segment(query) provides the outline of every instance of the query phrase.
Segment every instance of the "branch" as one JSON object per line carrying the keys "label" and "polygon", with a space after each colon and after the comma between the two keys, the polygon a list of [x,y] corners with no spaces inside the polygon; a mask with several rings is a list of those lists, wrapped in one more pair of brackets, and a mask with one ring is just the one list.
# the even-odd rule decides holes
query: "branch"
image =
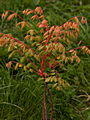
{"label": "branch", "polygon": [[35,64],[28,58],[25,56],[27,55],[23,55],[25,54],[19,50],[16,50],[27,59],[27,60],[28,61],[35,67],[38,72],[39,72],[39,70]]}
{"label": "branch", "polygon": [[[10,61],[13,63],[17,63],[22,65],[23,66],[25,65],[16,61]],[[31,68],[29,67],[25,67],[29,70]],[[38,72],[34,70],[33,71],[38,74]]]}
{"label": "branch", "polygon": [[1,37],[7,37],[12,39],[20,44],[21,44],[28,48],[29,49],[31,49],[34,53],[35,51],[26,44],[15,38],[7,34],[1,33],[0,31],[0,34],[4,34],[5,35]]}
{"label": "branch", "polygon": [[[70,22],[68,21],[73,20],[75,17],[80,18],[84,17],[85,18],[84,16],[76,16],[74,17],[73,17],[66,22]],[[66,23],[65,21],[65,23],[60,26],[62,26]]]}
{"label": "branch", "polygon": [[80,46],[76,48],[74,48],[65,52],[66,53],[73,51],[71,50],[75,50],[85,47],[90,47],[90,45],[86,45],[88,46]]}

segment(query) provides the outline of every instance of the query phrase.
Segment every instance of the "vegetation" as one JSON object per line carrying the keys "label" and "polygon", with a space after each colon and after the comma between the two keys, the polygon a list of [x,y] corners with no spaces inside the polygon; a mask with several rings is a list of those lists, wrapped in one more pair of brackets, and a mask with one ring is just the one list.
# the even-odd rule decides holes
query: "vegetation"
{"label": "vegetation", "polygon": [[[72,15],[65,16],[61,14],[60,18],[57,14],[60,9],[56,6],[62,3],[62,13],[65,13],[65,9],[68,12],[66,2],[59,2],[61,1],[55,2],[55,0],[51,2],[49,1],[43,1],[45,2],[38,1],[36,6],[33,2],[33,8],[38,5],[42,5],[45,4],[44,10],[47,11],[44,17],[43,10],[39,7],[33,10],[27,9],[20,13],[19,8],[22,6],[14,7],[19,9],[17,13],[12,10],[8,10],[4,13],[2,15],[3,20],[1,20],[0,45],[0,76],[1,81],[0,84],[0,92],[1,96],[0,105],[0,113],[1,119],[5,119],[10,120],[10,119],[25,120],[29,120],[40,119],[47,120],[47,116],[50,120],[54,119],[57,120],[61,119],[72,120],[80,120],[89,119],[89,102],[90,98],[89,91],[90,91],[89,86],[89,80],[90,76],[89,73],[90,67],[89,62],[90,58],[89,53],[90,55],[89,44],[89,20],[87,24],[87,21],[88,15],[83,16],[79,11],[79,15],[75,17],[69,19]],[[53,14],[57,15],[55,23],[53,23],[52,16],[48,15],[53,9]],[[81,3],[77,2],[74,3],[70,2],[72,6],[71,10],[75,10],[73,5],[83,4],[83,0]],[[7,26],[10,22],[12,30]],[[4,19],[9,20],[6,24]],[[13,24],[16,24],[16,27],[13,27]],[[66,7],[63,9],[64,4]],[[58,24],[64,24],[60,26]],[[49,4],[50,8],[47,7]],[[84,7],[83,9],[87,11]],[[14,17],[16,19],[14,22]],[[12,20],[12,23],[9,21]],[[59,22],[58,20],[62,20]]]}

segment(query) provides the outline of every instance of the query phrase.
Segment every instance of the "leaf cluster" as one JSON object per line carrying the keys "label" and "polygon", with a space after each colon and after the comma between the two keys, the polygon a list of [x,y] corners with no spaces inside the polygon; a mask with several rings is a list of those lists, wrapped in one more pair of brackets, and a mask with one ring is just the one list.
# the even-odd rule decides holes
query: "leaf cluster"
{"label": "leaf cluster", "polygon": [[[78,44],[79,45],[75,48],[73,48],[74,41],[76,40],[80,32],[80,24],[87,24],[87,21],[85,17],[83,16],[77,16],[72,18],[60,26],[55,25],[50,27],[48,22],[45,18],[43,11],[41,8],[42,7],[36,7],[34,10],[28,9],[25,10],[21,13],[30,19],[31,20],[27,21],[21,16],[17,13],[13,11],[9,10],[2,14],[2,18],[5,19],[7,19],[9,21],[17,17],[22,21],[18,21],[20,22],[16,23],[16,27],[20,30],[18,31],[22,31],[24,35],[24,40],[22,41],[18,40],[18,39],[13,37],[13,35],[9,34],[0,33],[0,46],[3,47],[1,48],[6,47],[9,54],[8,58],[9,60],[9,62],[5,64],[7,68],[11,68],[11,67],[14,62],[15,66],[15,71],[19,66],[19,68],[23,68],[24,70],[28,70],[31,72],[35,72],[39,75],[44,79],[46,78],[45,82],[55,82],[55,84],[54,86],[58,88],[59,87],[62,85],[65,86],[63,78],[58,75],[58,69],[56,68],[63,69],[64,66],[69,63],[70,64],[77,62],[75,63],[80,63],[79,53],[78,49],[80,49],[87,54],[90,54],[90,50],[88,47],[90,46],[81,46]],[[56,74],[56,76],[49,75],[48,73],[52,72]],[[12,59],[16,57],[18,60],[16,61]],[[47,69],[48,68],[51,70],[47,71]],[[68,48],[68,47],[70,47],[69,51]],[[12,14],[9,13],[11,12]],[[62,78],[62,82],[61,80]]]}

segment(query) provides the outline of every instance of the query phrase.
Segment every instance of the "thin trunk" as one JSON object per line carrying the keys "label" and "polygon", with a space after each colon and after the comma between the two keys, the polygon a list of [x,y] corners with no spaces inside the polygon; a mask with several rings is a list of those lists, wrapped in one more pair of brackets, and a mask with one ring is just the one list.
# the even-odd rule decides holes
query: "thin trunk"
{"label": "thin trunk", "polygon": [[45,83],[44,86],[44,94],[43,107],[43,119],[41,120],[47,120],[47,111],[46,98],[47,87],[47,83]]}
{"label": "thin trunk", "polygon": [[[48,88],[48,94],[50,98],[50,105],[51,105],[51,116],[50,116],[50,120],[53,120],[54,109],[53,109],[52,94],[51,94],[51,91],[49,90],[49,88]],[[47,86],[48,87],[48,86]]]}

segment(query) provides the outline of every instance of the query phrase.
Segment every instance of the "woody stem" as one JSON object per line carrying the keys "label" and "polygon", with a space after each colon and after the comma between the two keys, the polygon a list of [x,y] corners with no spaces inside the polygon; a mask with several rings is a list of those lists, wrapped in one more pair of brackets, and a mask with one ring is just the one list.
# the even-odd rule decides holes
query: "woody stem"
{"label": "woody stem", "polygon": [[47,83],[45,83],[44,86],[44,93],[43,106],[43,116],[42,120],[47,120],[47,111],[46,98],[47,87]]}
{"label": "woody stem", "polygon": [[[54,110],[53,109],[52,95],[51,92],[49,88],[47,89],[48,90],[48,94],[50,98],[50,105],[51,105],[51,116],[50,116],[50,120],[53,120],[53,114],[54,114]],[[47,86],[48,87],[48,86]]]}

